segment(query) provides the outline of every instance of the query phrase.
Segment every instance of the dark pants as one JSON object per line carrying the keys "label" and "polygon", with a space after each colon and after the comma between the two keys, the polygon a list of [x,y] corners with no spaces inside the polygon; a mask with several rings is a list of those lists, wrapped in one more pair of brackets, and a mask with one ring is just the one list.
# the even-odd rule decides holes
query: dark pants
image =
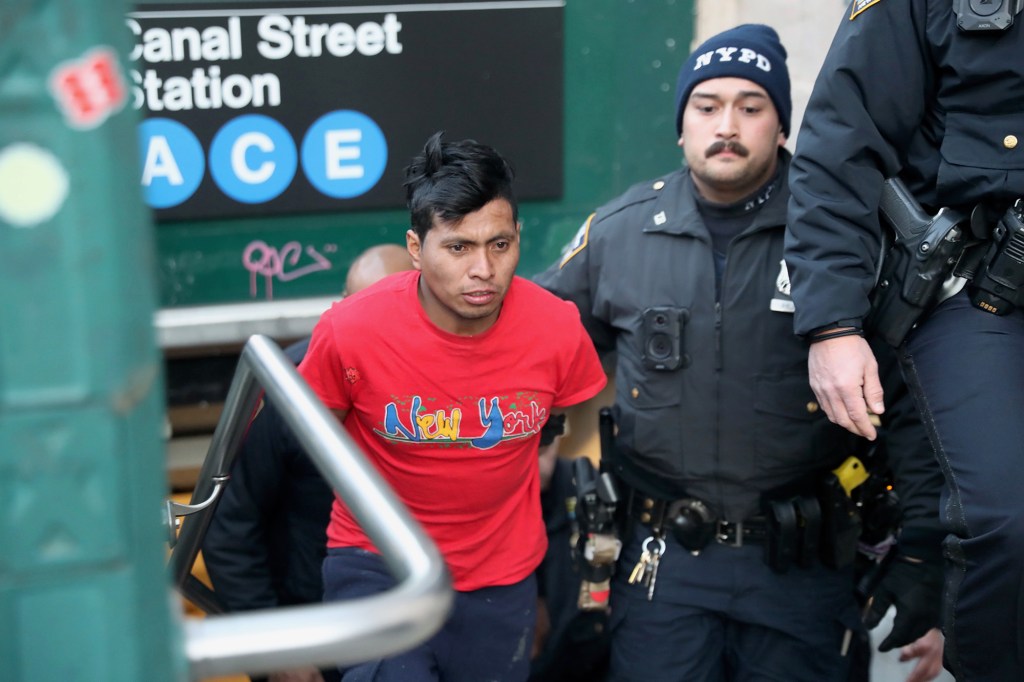
{"label": "dark pants", "polygon": [[904,349],[904,370],[948,483],[941,499],[942,515],[952,531],[944,546],[947,562],[944,623],[946,664],[960,682],[1024,680],[1024,483],[1024,312],[1018,310],[1003,318],[977,310],[962,293],[946,301],[909,337]]}
{"label": "dark pants", "polygon": [[[456,592],[452,613],[440,631],[425,643],[407,652],[342,670],[342,679],[346,682],[518,682],[528,679],[529,661],[535,626],[537,590],[535,576],[531,576],[514,585],[485,588],[468,592]],[[385,591],[396,584],[379,555],[359,549],[330,549],[323,565],[324,601],[342,601]]]}
{"label": "dark pants", "polygon": [[639,526],[623,553],[613,585],[610,622],[612,643],[611,680],[618,682],[723,682],[728,681],[837,682],[847,681],[849,660],[840,653],[848,628],[852,638],[862,629],[857,615],[851,571],[834,571],[817,564],[809,569],[794,568],[783,574],[773,572],[764,562],[761,544],[732,547],[712,543],[698,556],[691,555],[670,537],[666,538],[667,549],[659,564],[653,601],[648,601],[646,586],[628,584],[627,579],[641,553],[641,543],[650,532],[645,526]]}

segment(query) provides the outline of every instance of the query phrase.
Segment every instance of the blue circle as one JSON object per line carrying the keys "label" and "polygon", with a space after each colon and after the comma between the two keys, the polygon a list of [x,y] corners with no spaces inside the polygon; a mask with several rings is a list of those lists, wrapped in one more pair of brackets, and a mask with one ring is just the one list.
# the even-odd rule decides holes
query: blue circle
{"label": "blue circle", "polygon": [[164,118],[151,118],[143,121],[138,128],[144,199],[150,207],[159,209],[177,206],[192,196],[202,181],[205,170],[204,152],[202,146],[192,131],[179,122]]}
{"label": "blue circle", "polygon": [[210,172],[215,182],[226,195],[242,203],[254,204],[266,202],[276,197],[288,187],[294,178],[297,167],[297,152],[293,139],[285,127],[270,117],[254,114],[238,116],[224,125],[214,136],[210,150]]}
{"label": "blue circle", "polygon": [[310,127],[303,140],[301,153],[304,172],[311,184],[322,193],[333,198],[352,198],[363,194],[373,188],[383,175],[387,162],[388,149],[384,134],[379,126],[365,114],[352,110],[338,110],[323,115]]}

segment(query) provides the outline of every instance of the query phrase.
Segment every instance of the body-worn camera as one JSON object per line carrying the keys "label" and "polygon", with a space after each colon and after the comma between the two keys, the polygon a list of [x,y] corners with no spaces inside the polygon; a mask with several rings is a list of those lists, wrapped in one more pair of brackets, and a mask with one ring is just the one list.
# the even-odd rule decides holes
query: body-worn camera
{"label": "body-worn camera", "polygon": [[673,371],[690,364],[691,358],[684,350],[683,337],[685,326],[690,316],[689,309],[674,307],[661,306],[648,308],[643,311],[643,362],[646,369],[661,371]]}
{"label": "body-worn camera", "polygon": [[985,31],[996,31],[1005,30],[1011,26],[1015,17],[1024,6],[1024,0],[954,0],[954,10],[957,16],[957,24],[959,29],[966,32]]}

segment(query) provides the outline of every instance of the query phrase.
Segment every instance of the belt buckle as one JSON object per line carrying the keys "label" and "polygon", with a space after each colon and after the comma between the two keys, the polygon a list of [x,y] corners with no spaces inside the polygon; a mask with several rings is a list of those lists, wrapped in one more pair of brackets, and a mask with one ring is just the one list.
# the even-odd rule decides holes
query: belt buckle
{"label": "belt buckle", "polygon": [[[715,538],[718,543],[724,545],[738,548],[743,546],[743,522],[734,522],[719,520],[716,524]],[[734,529],[734,539],[729,540],[729,528]]]}

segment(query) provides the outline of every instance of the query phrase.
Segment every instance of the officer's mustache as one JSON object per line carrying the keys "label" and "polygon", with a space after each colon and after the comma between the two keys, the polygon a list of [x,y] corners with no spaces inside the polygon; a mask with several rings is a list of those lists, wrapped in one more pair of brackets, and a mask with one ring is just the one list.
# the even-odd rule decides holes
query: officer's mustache
{"label": "officer's mustache", "polygon": [[749,156],[749,150],[740,143],[730,140],[719,140],[708,147],[705,153],[706,159],[725,151],[729,151],[739,156],[744,157]]}

